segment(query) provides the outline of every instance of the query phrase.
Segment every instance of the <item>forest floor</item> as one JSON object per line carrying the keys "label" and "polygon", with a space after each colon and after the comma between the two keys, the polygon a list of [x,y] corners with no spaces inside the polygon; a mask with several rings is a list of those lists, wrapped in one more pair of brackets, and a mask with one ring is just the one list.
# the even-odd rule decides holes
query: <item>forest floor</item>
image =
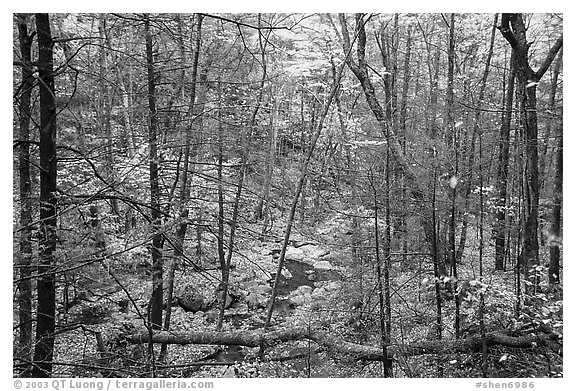
{"label": "forest floor", "polygon": [[[289,245],[272,324],[273,328],[307,327],[326,330],[344,340],[368,346],[379,346],[378,311],[374,280],[361,276],[373,274],[373,265],[352,265],[348,246],[350,228],[334,220],[309,232],[295,232]],[[117,344],[118,336],[143,328],[151,289],[151,277],[146,267],[138,267],[149,259],[148,255],[136,252],[129,268],[125,259],[107,264],[96,263],[84,268],[78,283],[89,296],[66,313],[60,308],[58,323],[70,326],[56,337],[54,376],[150,377],[152,373],[146,362],[146,345]],[[348,377],[382,377],[381,363],[359,362],[330,354],[312,342],[306,340],[283,343],[267,350],[263,361],[259,361],[259,348],[199,345],[169,345],[167,360],[156,365],[156,375],[163,377]],[[276,271],[282,232],[262,240],[241,240],[242,245],[233,259],[230,279],[235,300],[226,311],[222,331],[256,330],[264,326],[265,306],[270,293],[271,277]],[[422,260],[406,265],[399,262],[393,264],[392,279],[394,317],[393,331],[404,344],[434,338],[434,283],[427,262]],[[533,351],[497,347],[490,350],[491,377],[525,377],[562,376],[562,356],[537,349]],[[514,272],[491,272],[485,274],[486,318],[488,330],[505,329],[513,326],[515,297],[513,291]],[[203,272],[198,272],[190,267],[181,267],[176,271],[174,284],[175,296],[183,295],[188,287],[193,287],[207,301],[213,300],[220,273],[215,259],[198,259]],[[176,305],[172,311],[171,332],[215,331],[218,307],[192,313]],[[479,354],[447,354],[444,377],[481,377]],[[435,360],[425,355],[406,358],[397,363],[395,377],[436,377]],[[477,333],[477,296],[472,289],[461,305],[462,327],[468,333]],[[459,277],[464,280],[475,280],[476,260],[473,241]],[[453,319],[454,300],[444,303],[445,338],[454,339]],[[98,350],[97,333],[107,342],[105,355]],[[323,261],[330,269],[318,270],[313,266]],[[204,365],[190,364],[201,361]]]}

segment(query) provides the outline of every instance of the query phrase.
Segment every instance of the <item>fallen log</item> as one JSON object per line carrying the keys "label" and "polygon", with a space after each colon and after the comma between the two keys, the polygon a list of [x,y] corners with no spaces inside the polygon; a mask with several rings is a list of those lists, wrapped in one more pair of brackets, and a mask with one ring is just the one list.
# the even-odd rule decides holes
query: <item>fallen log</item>
{"label": "fallen log", "polygon": [[[288,329],[265,331],[259,330],[235,332],[196,331],[178,332],[157,331],[152,336],[152,343],[176,344],[233,345],[249,347],[273,347],[285,342],[309,339],[331,352],[345,355],[353,359],[369,361],[383,361],[382,348],[353,343],[334,336],[324,331],[311,331],[307,328],[292,327]],[[478,335],[474,335],[465,339],[455,340],[442,340],[424,341],[407,344],[389,344],[387,350],[389,359],[398,354],[409,356],[432,354],[467,353],[476,353],[482,351],[482,338]],[[561,348],[561,342],[557,334],[540,332],[527,335],[515,336],[509,335],[504,331],[486,333],[486,345],[489,347],[498,345],[513,348],[528,348],[540,346],[549,346],[558,352]],[[131,343],[149,343],[149,336],[147,330],[129,335],[126,340]]]}

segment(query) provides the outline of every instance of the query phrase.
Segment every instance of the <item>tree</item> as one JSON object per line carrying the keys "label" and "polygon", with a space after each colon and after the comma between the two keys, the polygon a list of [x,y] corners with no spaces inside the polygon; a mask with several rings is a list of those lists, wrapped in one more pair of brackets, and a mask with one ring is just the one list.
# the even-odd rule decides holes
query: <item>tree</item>
{"label": "tree", "polygon": [[36,14],[36,26],[39,52],[38,63],[38,69],[40,85],[40,197],[39,262],[38,272],[39,276],[37,287],[38,297],[34,362],[32,377],[49,377],[51,373],[54,344],[56,297],[54,268],[55,264],[55,253],[57,242],[56,228],[57,204],[56,188],[57,180],[56,127],[56,111],[53,60],[53,40],[51,35],[50,22],[48,14]]}
{"label": "tree", "polygon": [[[32,285],[31,280],[32,270],[31,266],[32,258],[32,202],[30,168],[30,133],[31,105],[32,90],[34,86],[31,55],[34,33],[28,34],[29,15],[23,14],[16,15],[18,25],[21,62],[21,77],[19,107],[19,124],[20,150],[18,158],[20,179],[19,183],[20,201],[20,218],[19,223],[21,227],[19,242],[20,259],[19,264],[19,274],[22,281],[19,285],[18,305],[19,309],[19,340],[18,355],[30,363],[32,348]],[[23,373],[30,375],[30,366]]]}
{"label": "tree", "polygon": [[548,52],[537,71],[533,70],[529,62],[529,52],[530,44],[527,39],[526,33],[527,29],[522,14],[502,14],[502,20],[500,30],[504,38],[508,41],[514,52],[518,67],[518,71],[516,75],[520,100],[521,120],[524,131],[527,169],[526,174],[526,199],[527,217],[524,227],[525,236],[522,251],[522,262],[526,277],[532,266],[539,264],[538,220],[539,216],[540,189],[538,155],[538,122],[536,90],[538,83],[549,67],[563,44],[563,35],[559,36]]}
{"label": "tree", "polygon": [[157,140],[158,134],[158,122],[156,106],[156,78],[154,62],[152,34],[150,28],[150,20],[147,14],[144,17],[144,31],[146,43],[147,76],[148,86],[149,131],[148,135],[149,155],[150,202],[152,229],[152,244],[151,248],[152,256],[152,296],[150,304],[150,322],[153,329],[160,329],[162,325],[163,297],[163,263],[162,250],[164,242],[161,225],[161,213],[159,179],[159,161]]}

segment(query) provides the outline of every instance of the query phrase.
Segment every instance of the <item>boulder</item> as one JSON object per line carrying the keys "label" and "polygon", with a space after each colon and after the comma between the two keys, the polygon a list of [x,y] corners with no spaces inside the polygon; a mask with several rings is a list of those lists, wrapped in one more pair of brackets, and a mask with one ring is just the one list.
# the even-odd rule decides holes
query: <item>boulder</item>
{"label": "boulder", "polygon": [[305,258],[305,254],[303,250],[299,248],[289,247],[288,247],[286,251],[285,258],[288,260],[303,262]]}
{"label": "boulder", "polygon": [[328,292],[333,293],[341,290],[342,289],[342,285],[340,282],[336,281],[331,281],[333,282],[328,282],[324,287],[324,289]]}
{"label": "boulder", "polygon": [[253,292],[251,292],[246,298],[246,302],[248,306],[249,309],[267,308],[266,307],[267,301],[265,297],[263,295]]}
{"label": "boulder", "polygon": [[311,294],[313,290],[313,288],[307,285],[302,285],[292,292],[292,293],[300,295]]}
{"label": "boulder", "polygon": [[252,287],[251,286],[250,291],[261,295],[268,295],[271,293],[272,289],[269,285],[256,285]]}
{"label": "boulder", "polygon": [[326,297],[327,293],[325,289],[323,288],[315,288],[311,294],[311,298],[314,300],[324,300]]}
{"label": "boulder", "polygon": [[333,267],[332,266],[330,262],[326,261],[317,261],[319,262],[315,262],[313,266],[315,270],[325,271],[332,270]]}
{"label": "boulder", "polygon": [[330,254],[330,250],[317,246],[308,244],[304,246],[303,245],[302,249],[308,258],[312,260],[318,260]]}
{"label": "boulder", "polygon": [[208,305],[203,295],[192,285],[185,285],[178,295],[175,296],[175,304],[179,305],[183,309],[187,312],[191,312],[195,313],[201,310],[205,310]]}
{"label": "boulder", "polygon": [[338,278],[338,274],[336,270],[331,263],[325,260],[315,262],[314,267],[314,271],[315,281],[322,281],[333,280]]}

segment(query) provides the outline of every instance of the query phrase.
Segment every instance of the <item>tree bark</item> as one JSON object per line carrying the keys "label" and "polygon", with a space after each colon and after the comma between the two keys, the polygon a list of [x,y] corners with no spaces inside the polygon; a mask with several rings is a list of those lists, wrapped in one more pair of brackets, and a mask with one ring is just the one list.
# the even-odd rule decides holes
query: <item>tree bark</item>
{"label": "tree bark", "polygon": [[[375,361],[382,361],[384,357],[381,348],[353,343],[334,336],[330,333],[321,331],[311,330],[307,327],[290,327],[275,331],[267,331],[261,330],[234,332],[186,332],[182,333],[174,332],[155,332],[152,336],[152,342],[184,345],[189,344],[218,345],[233,345],[251,347],[273,347],[286,342],[308,339],[317,343],[333,353],[342,354],[356,360]],[[391,359],[394,355],[401,354],[408,356],[415,356],[431,354],[449,354],[482,352],[482,338],[478,335],[474,335],[465,339],[437,341],[438,340],[416,342],[408,344],[388,344],[387,359]],[[558,335],[544,332],[534,333],[518,336],[510,335],[505,332],[490,332],[485,335],[486,347],[503,346],[507,347],[529,349],[535,346],[549,346],[556,350],[561,348],[561,342]],[[150,340],[147,332],[143,331],[127,336],[127,341],[134,343],[146,343]]]}
{"label": "tree bark", "polygon": [[537,84],[552,62],[563,44],[563,34],[558,38],[547,54],[539,69],[534,72],[529,63],[529,52],[530,44],[527,40],[525,26],[522,14],[502,14],[502,24],[500,30],[505,39],[509,42],[516,55],[518,70],[517,77],[520,99],[520,111],[524,134],[527,164],[526,177],[526,191],[525,198],[527,213],[527,217],[524,227],[524,239],[521,257],[526,278],[531,267],[539,264],[538,218],[540,197],[538,153],[538,125],[536,92]]}
{"label": "tree bark", "polygon": [[144,19],[144,29],[146,44],[147,76],[148,86],[149,132],[148,134],[149,152],[149,166],[150,196],[152,231],[152,244],[151,248],[152,256],[152,294],[150,306],[150,324],[153,329],[160,329],[162,325],[163,295],[163,260],[162,256],[163,238],[161,230],[160,191],[159,184],[159,162],[157,140],[157,134],[158,130],[156,104],[156,88],[152,37],[150,29],[150,21],[147,14]]}
{"label": "tree bark", "polygon": [[52,362],[54,346],[55,314],[55,277],[54,270],[55,258],[54,254],[57,243],[56,229],[57,217],[57,200],[56,193],[57,171],[56,134],[56,109],[53,64],[53,42],[48,14],[36,14],[36,24],[39,51],[38,66],[40,85],[40,198],[39,266],[38,272],[41,276],[38,280],[37,287],[38,297],[36,335],[34,358],[34,364],[32,372],[32,377],[49,377],[52,371]]}
{"label": "tree bark", "polygon": [[[18,299],[19,331],[17,356],[30,363],[32,356],[32,286],[30,277],[32,272],[31,264],[32,260],[32,197],[30,171],[30,153],[29,149],[31,108],[31,96],[34,83],[31,61],[31,55],[33,35],[28,33],[29,16],[25,14],[16,15],[18,25],[21,62],[21,78],[18,117],[19,115],[19,136],[21,143],[18,159],[19,179],[20,213],[19,221],[21,232],[19,238],[19,256],[18,260],[19,274],[21,281],[18,287]],[[32,368],[28,365],[21,372],[21,376],[30,376]]]}

